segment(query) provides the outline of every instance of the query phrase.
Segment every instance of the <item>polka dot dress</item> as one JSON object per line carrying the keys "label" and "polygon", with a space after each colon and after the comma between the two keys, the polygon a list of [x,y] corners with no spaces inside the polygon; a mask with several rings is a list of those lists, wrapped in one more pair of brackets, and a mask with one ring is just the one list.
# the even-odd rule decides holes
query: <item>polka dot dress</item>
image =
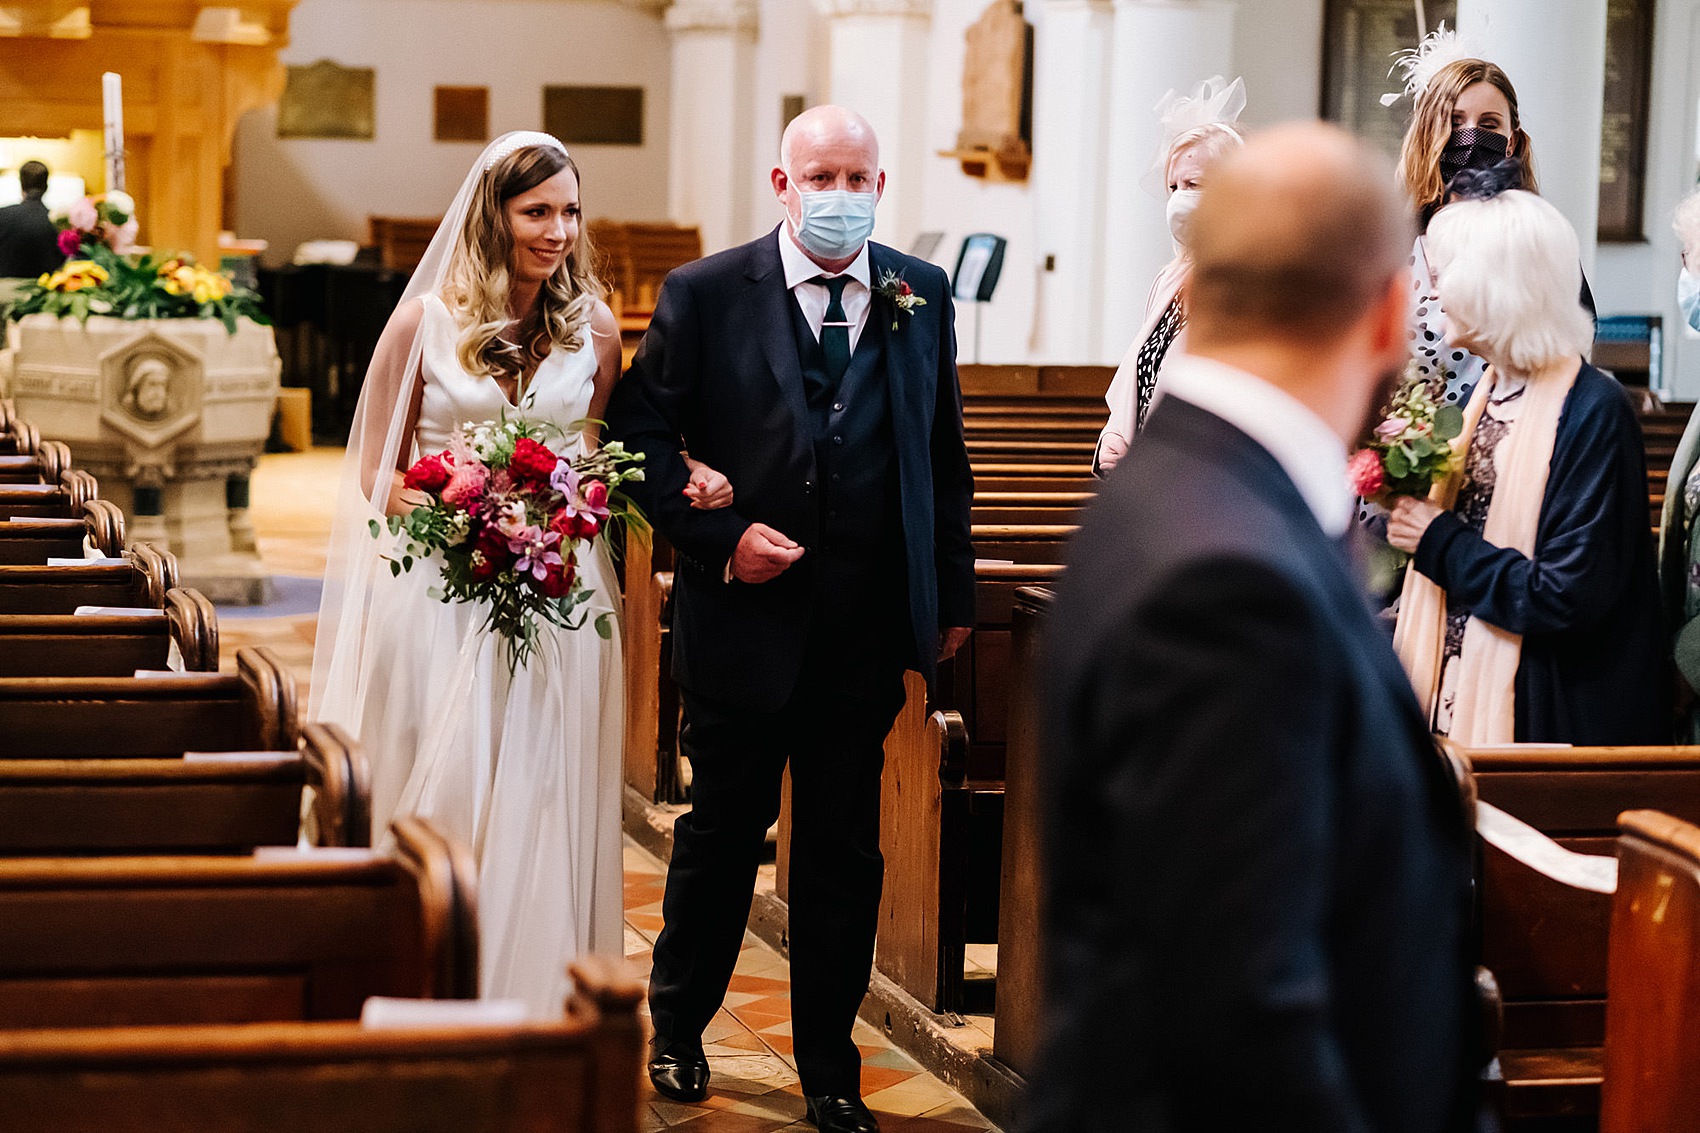
{"label": "polka dot dress", "polygon": [[1185,326],[1187,318],[1178,293],[1169,303],[1161,319],[1151,332],[1136,358],[1135,365],[1136,391],[1136,432],[1143,430],[1155,390],[1159,371],[1168,351]]}

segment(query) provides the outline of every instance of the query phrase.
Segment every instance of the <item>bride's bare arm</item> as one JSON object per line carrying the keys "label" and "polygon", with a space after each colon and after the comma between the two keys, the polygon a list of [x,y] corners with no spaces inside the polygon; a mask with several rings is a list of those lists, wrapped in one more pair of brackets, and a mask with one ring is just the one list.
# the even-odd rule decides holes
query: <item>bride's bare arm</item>
{"label": "bride's bare arm", "polygon": [[[422,495],[402,488],[403,475],[413,456],[413,437],[419,414],[422,391],[417,362],[408,370],[423,313],[423,304],[412,301],[397,308],[376,346],[363,393],[363,408],[356,421],[352,441],[360,445],[362,488],[370,499],[381,490],[381,481],[388,480],[388,489],[381,494],[386,514],[405,514],[424,500]],[[386,448],[395,445],[393,458],[386,462]]]}
{"label": "bride's bare arm", "polygon": [[691,502],[692,507],[699,510],[713,510],[730,506],[734,501],[734,490],[728,478],[718,471],[694,459],[686,452],[683,457],[689,471],[684,493]]}
{"label": "bride's bare arm", "polygon": [[[605,303],[598,301],[593,311],[589,327],[596,355],[597,367],[593,393],[587,416],[594,421],[602,421],[614,387],[620,378],[622,366],[621,337],[617,321],[611,310]],[[600,425],[592,424],[585,429],[586,444],[594,446],[600,439]]]}

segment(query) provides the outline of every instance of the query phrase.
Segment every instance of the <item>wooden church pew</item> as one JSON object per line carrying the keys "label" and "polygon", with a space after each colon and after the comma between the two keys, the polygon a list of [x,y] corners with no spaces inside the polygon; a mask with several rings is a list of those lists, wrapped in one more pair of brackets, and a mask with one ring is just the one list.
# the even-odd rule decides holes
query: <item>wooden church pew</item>
{"label": "wooden church pew", "polygon": [[136,1133],[285,1133],[637,1133],[644,1038],[637,1012],[643,987],[612,962],[592,956],[571,966],[574,989],[559,1020],[508,1026],[441,1026],[418,1030],[372,1030],[346,1021],[0,1033],[0,1092],[10,1121],[35,1133],[81,1133],[110,1129]]}
{"label": "wooden church pew", "polygon": [[69,566],[0,566],[0,614],[72,614],[80,606],[144,607],[164,609],[166,593],[178,585],[179,573],[175,555],[155,550],[151,545],[135,543],[120,556],[123,562]]}
{"label": "wooden church pew", "polygon": [[[1507,1131],[1543,1129],[1552,1122],[1593,1124],[1599,1113],[1607,998],[1607,947],[1612,902],[1610,896],[1561,885],[1484,843],[1478,883],[1483,965],[1493,972],[1502,994],[1504,1023],[1498,1059],[1488,1076],[1489,1090],[1499,1096]],[[1622,811],[1656,806],[1688,821],[1700,821],[1700,747],[1558,748],[1518,745],[1463,750],[1478,799],[1496,806],[1577,852],[1610,856],[1614,849],[1617,817]]]}
{"label": "wooden church pew", "polygon": [[237,651],[237,672],[137,678],[0,678],[0,759],[111,758],[174,758],[187,751],[292,751],[299,736],[295,681],[266,647],[245,647]]}
{"label": "wooden church pew", "polygon": [[0,861],[0,1030],[356,1019],[369,995],[466,999],[477,995],[476,872],[469,853],[415,817],[393,824],[393,851],[286,851],[258,856],[23,858]]}
{"label": "wooden church pew", "polygon": [[216,610],[197,589],[173,589],[166,593],[165,607],[157,616],[48,614],[44,615],[0,614],[0,677],[128,677],[138,670],[165,670],[174,645],[186,672],[217,672],[219,651]]}
{"label": "wooden church pew", "polygon": [[0,518],[78,518],[83,514],[82,504],[98,497],[98,483],[88,472],[73,469],[62,474],[59,483],[13,484],[0,484]]}
{"label": "wooden church pew", "polygon": [[1612,901],[1605,1038],[1604,1073],[1600,1133],[1695,1133],[1700,1130],[1700,947],[1700,827],[1656,811],[1634,810],[1620,816],[1618,887]]}
{"label": "wooden church pew", "polygon": [[46,565],[48,558],[82,558],[85,554],[85,541],[101,557],[116,557],[122,554],[125,544],[124,516],[119,508],[109,501],[93,499],[83,503],[81,516],[74,518],[34,518],[0,519],[0,565]]}
{"label": "wooden church pew", "polygon": [[0,454],[0,483],[35,483],[58,484],[63,473],[72,469],[72,459],[68,446],[56,441],[40,441],[33,449],[20,451],[13,454]]}
{"label": "wooden church pew", "polygon": [[304,728],[299,751],[241,754],[233,758],[0,760],[0,857],[110,855],[248,854],[257,846],[294,846],[301,822],[303,794],[311,787],[311,808],[307,824],[312,845],[366,847],[370,841],[370,782],[365,761],[352,741],[336,727],[311,723]]}
{"label": "wooden church pew", "polygon": [[38,430],[33,424],[15,417],[9,413],[4,423],[0,425],[0,456],[27,456],[35,453],[39,447],[41,442]]}

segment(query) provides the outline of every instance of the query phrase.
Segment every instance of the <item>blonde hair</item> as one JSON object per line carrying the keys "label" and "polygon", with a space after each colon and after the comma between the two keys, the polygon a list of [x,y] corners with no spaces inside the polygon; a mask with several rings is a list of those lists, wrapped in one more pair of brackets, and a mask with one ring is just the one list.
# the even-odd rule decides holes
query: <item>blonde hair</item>
{"label": "blonde hair", "polygon": [[1531,192],[1513,189],[1488,200],[1457,200],[1435,216],[1427,238],[1430,265],[1435,269],[1438,295],[1450,321],[1469,333],[1489,360],[1510,371],[1527,375],[1555,362],[1586,353],[1593,338],[1592,320],[1578,300],[1582,282],[1579,240],[1574,229],[1557,208]]}
{"label": "blonde hair", "polygon": [[1673,228],[1681,241],[1685,255],[1691,262],[1691,271],[1700,272],[1700,190],[1688,195],[1678,206],[1673,217]]}
{"label": "blonde hair", "polygon": [[1236,129],[1223,123],[1208,123],[1180,133],[1171,144],[1164,165],[1164,188],[1170,183],[1175,162],[1183,153],[1197,149],[1206,165],[1214,161],[1230,149],[1244,144],[1244,138]]}
{"label": "blonde hair", "polygon": [[442,298],[462,327],[456,355],[467,374],[517,380],[553,349],[575,351],[583,347],[596,303],[605,292],[593,269],[591,241],[582,225],[574,247],[539,291],[539,321],[526,342],[511,343],[501,337],[514,323],[507,308],[515,249],[505,207],[508,201],[569,168],[577,179],[579,170],[567,154],[554,146],[525,146],[499,160],[483,174],[448,264]]}
{"label": "blonde hair", "polygon": [[1508,76],[1499,66],[1481,59],[1460,59],[1442,68],[1417,97],[1412,119],[1403,141],[1397,173],[1420,223],[1425,224],[1444,201],[1446,188],[1440,172],[1440,157],[1452,134],[1452,115],[1459,97],[1468,88],[1482,82],[1490,83],[1504,95],[1510,109],[1510,126],[1512,133],[1512,157],[1521,167],[1522,189],[1532,193],[1538,192],[1531,140],[1521,126],[1517,94]]}

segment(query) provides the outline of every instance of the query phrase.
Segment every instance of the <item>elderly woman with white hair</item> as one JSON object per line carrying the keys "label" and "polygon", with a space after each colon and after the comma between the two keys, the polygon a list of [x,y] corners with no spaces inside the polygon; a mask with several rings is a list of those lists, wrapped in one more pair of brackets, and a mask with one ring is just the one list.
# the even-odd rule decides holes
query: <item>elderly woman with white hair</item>
{"label": "elderly woman with white hair", "polygon": [[1668,742],[1670,683],[1652,546],[1645,518],[1647,484],[1640,428],[1626,394],[1617,381],[1582,360],[1592,338],[1591,321],[1575,300],[1581,284],[1576,232],[1552,205],[1523,190],[1458,202],[1436,214],[1427,235],[1452,339],[1490,363],[1466,409],[1462,467],[1425,499],[1401,498],[1389,518],[1388,541],[1415,556],[1401,596],[1395,645],[1437,732],[1471,745],[1519,742],[1630,744]]}
{"label": "elderly woman with white hair", "polygon": [[1094,472],[1102,476],[1124,457],[1130,440],[1142,429],[1156,390],[1161,367],[1168,355],[1181,353],[1186,317],[1183,289],[1192,267],[1186,246],[1186,225],[1201,193],[1209,164],[1224,152],[1245,142],[1235,124],[1246,102],[1243,80],[1237,78],[1229,85],[1219,75],[1203,82],[1190,97],[1171,91],[1158,106],[1162,139],[1159,156],[1145,182],[1153,190],[1160,183],[1166,195],[1166,214],[1176,256],[1159,273],[1148,299],[1144,321],[1105,395],[1111,412],[1094,454]]}
{"label": "elderly woman with white hair", "polygon": [[[1673,639],[1676,667],[1690,690],[1700,690],[1700,526],[1694,522],[1700,503],[1700,411],[1691,416],[1672,462],[1661,518],[1659,561],[1662,591]],[[1700,332],[1700,191],[1686,198],[1677,209],[1672,223],[1682,245],[1682,266],[1677,289],[1678,305],[1686,323]],[[1684,730],[1688,742],[1700,742],[1700,710],[1691,710]]]}

